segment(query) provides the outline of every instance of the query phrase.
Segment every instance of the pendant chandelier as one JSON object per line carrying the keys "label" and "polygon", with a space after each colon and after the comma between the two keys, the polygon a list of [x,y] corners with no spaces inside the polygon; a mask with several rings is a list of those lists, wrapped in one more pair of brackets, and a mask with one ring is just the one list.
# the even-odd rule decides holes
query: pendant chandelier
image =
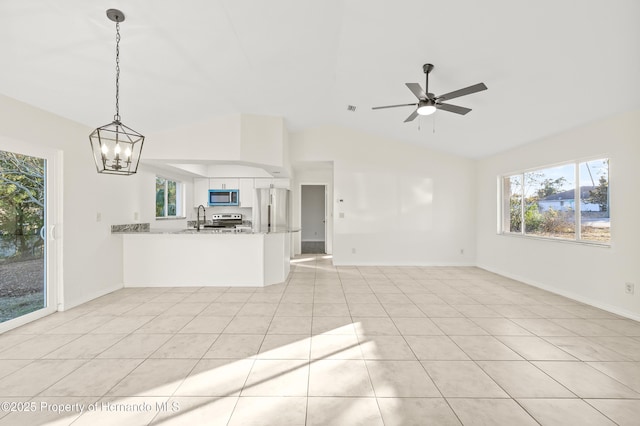
{"label": "pendant chandelier", "polygon": [[98,173],[125,175],[136,174],[145,137],[122,123],[119,113],[119,78],[120,72],[119,59],[120,23],[125,20],[124,14],[116,9],[109,9],[106,13],[108,18],[116,24],[116,112],[112,122],[96,129],[89,136],[94,158]]}

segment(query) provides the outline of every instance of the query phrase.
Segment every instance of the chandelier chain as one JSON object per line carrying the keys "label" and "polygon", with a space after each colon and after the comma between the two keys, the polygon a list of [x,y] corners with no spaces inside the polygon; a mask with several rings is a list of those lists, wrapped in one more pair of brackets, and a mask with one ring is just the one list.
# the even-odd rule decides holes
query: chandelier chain
{"label": "chandelier chain", "polygon": [[119,107],[119,82],[120,68],[119,61],[120,63],[119,55],[120,29],[119,22],[116,22],[116,113],[114,117],[114,121],[120,122]]}
{"label": "chandelier chain", "polygon": [[111,123],[97,128],[89,135],[90,142],[96,167],[98,173],[121,175],[132,175],[137,172],[145,136],[122,124],[119,110],[120,68],[120,44],[121,38],[120,25],[125,19],[124,13],[117,9],[107,9],[106,15],[109,20],[116,23],[115,69],[116,73],[115,84],[115,114]]}

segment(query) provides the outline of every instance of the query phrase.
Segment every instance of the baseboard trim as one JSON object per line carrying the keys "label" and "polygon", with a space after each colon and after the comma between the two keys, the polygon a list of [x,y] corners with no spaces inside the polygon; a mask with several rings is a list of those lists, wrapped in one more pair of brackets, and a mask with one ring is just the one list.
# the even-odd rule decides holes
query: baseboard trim
{"label": "baseboard trim", "polygon": [[552,286],[546,285],[531,279],[515,274],[508,273],[504,271],[479,264],[477,267],[502,276],[519,281],[523,283],[558,295],[563,296],[582,303],[604,310],[613,314],[640,322],[640,315],[636,313],[586,297],[579,294],[558,289]]}
{"label": "baseboard trim", "polygon": [[121,289],[124,288],[123,284],[122,283],[118,284],[115,284],[103,289],[94,292],[82,298],[70,301],[66,301],[58,304],[58,311],[64,311],[69,310],[80,305],[108,294]]}
{"label": "baseboard trim", "polygon": [[214,287],[235,288],[260,288],[265,287],[272,284],[256,283],[245,283],[223,284],[197,283],[199,284],[191,283],[177,283],[172,285],[164,283],[126,283],[123,288],[172,288],[205,287],[209,287],[216,288]]}
{"label": "baseboard trim", "polygon": [[409,262],[405,263],[401,262],[344,262],[338,261],[334,258],[332,263],[336,266],[380,266],[387,267],[385,266],[393,267],[391,266],[416,267],[476,267],[476,265],[472,263],[454,262],[447,263],[445,262],[439,262],[435,263],[425,262],[420,263],[418,262]]}

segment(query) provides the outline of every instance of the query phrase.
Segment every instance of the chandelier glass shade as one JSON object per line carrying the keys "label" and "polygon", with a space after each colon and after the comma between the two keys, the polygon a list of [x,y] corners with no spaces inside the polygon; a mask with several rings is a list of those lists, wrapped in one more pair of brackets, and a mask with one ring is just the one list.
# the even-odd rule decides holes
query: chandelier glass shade
{"label": "chandelier glass shade", "polygon": [[119,46],[120,38],[119,25],[125,18],[123,13],[116,9],[108,9],[107,17],[116,23],[116,112],[113,122],[95,129],[89,137],[94,159],[98,173],[127,175],[136,174],[139,163],[145,137],[139,133],[120,122],[119,107],[119,76],[120,72],[119,59]]}

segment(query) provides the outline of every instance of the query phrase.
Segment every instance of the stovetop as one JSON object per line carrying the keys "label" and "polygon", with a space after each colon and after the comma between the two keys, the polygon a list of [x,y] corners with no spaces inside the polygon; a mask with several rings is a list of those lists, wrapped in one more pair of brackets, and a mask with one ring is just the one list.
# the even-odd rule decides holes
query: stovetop
{"label": "stovetop", "polygon": [[205,225],[206,227],[211,228],[233,228],[237,225],[242,225],[242,214],[226,213],[220,214],[212,214],[212,221],[211,225]]}

